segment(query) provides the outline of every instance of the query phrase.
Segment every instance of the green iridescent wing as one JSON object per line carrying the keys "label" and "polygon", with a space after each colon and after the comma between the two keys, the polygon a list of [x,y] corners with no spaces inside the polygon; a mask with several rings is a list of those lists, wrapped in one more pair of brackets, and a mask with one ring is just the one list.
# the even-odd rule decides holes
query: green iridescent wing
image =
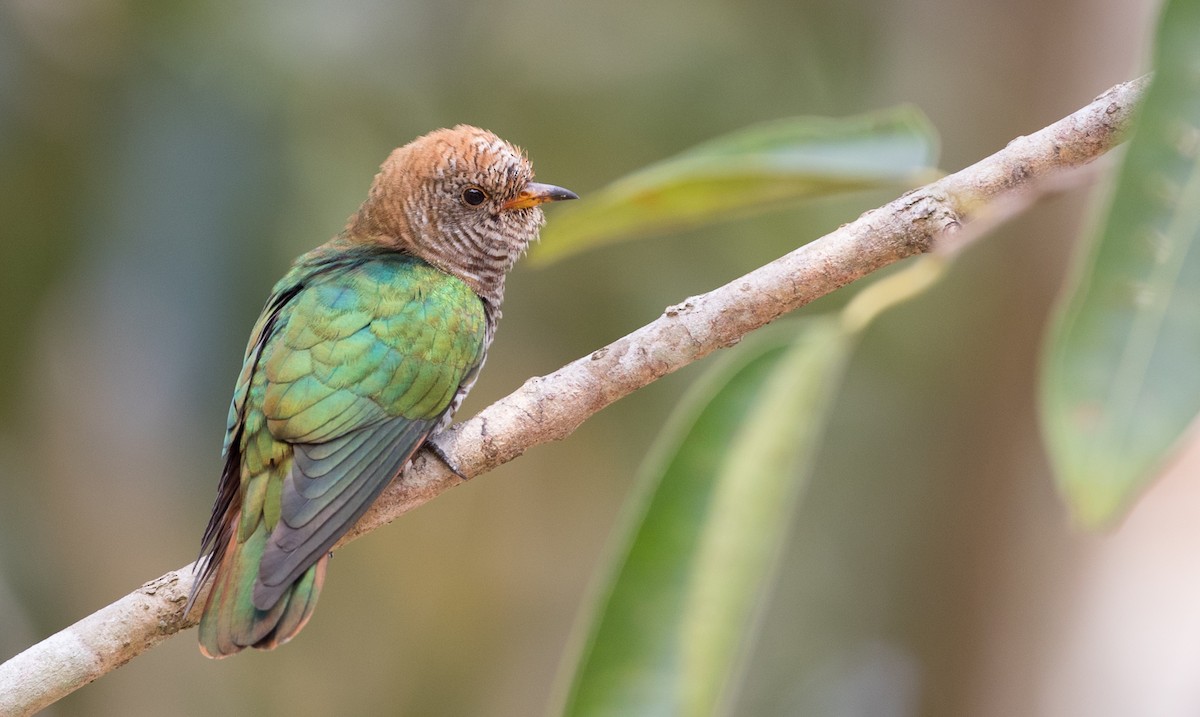
{"label": "green iridescent wing", "polygon": [[[252,609],[259,615],[279,607],[282,598],[355,522],[451,409],[456,394],[473,380],[486,350],[486,322],[482,302],[465,284],[409,256],[365,253],[302,260],[278,286],[253,335],[231,409],[221,496],[229,496],[223,511],[220,498],[205,539],[218,561],[232,539],[242,549],[237,561],[257,563]],[[226,602],[241,603],[250,577],[244,574],[237,598]]]}
{"label": "green iridescent wing", "polygon": [[263,555],[253,601],[261,610],[274,604],[286,588],[331,548],[403,466],[445,415],[461,387],[470,381],[483,359],[486,323],[482,303],[466,285],[417,260],[393,258],[386,261],[377,259],[317,278],[294,298],[278,329],[263,350],[259,382],[252,381],[251,401],[261,392],[261,408],[270,436],[293,445],[294,459],[280,492],[279,515]]}

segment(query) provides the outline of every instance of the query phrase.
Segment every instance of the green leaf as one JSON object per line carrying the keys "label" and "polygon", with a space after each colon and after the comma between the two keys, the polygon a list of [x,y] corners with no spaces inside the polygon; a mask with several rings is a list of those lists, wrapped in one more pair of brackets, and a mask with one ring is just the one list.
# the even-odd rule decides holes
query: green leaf
{"label": "green leaf", "polygon": [[715,712],[738,662],[797,497],[808,473],[798,465],[811,457],[853,339],[835,317],[824,317],[760,331],[726,356],[689,393],[661,435],[639,478],[643,492],[628,519],[630,540],[615,558],[615,573],[597,604],[563,712],[568,715],[706,715]]}
{"label": "green leaf", "polygon": [[934,175],[938,141],[929,121],[913,106],[901,106],[884,111],[843,119],[800,117],[760,124],[720,137],[629,175],[562,208],[542,232],[542,240],[530,254],[534,261],[547,262],[603,244],[639,235],[656,234],[748,214],[782,203],[883,186],[912,185],[926,182]]}
{"label": "green leaf", "polygon": [[1155,74],[1117,181],[1105,221],[1084,254],[1047,344],[1042,390],[1043,426],[1058,480],[1078,522],[1099,527],[1117,518],[1143,484],[1156,473],[1200,410],[1200,41],[1200,2],[1173,0],[1167,5],[1159,27]]}

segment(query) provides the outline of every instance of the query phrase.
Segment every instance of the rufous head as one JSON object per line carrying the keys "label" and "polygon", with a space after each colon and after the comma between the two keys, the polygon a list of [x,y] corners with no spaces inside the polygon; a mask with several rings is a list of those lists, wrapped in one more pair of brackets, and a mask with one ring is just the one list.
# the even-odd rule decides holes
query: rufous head
{"label": "rufous head", "polygon": [[433,131],[393,151],[380,168],[366,200],[346,229],[351,240],[380,242],[408,252],[465,281],[482,297],[497,304],[502,299],[504,276],[535,238],[544,220],[541,203],[578,198],[574,193],[560,187],[534,182],[532,166],[521,150],[488,131],[467,125]]}

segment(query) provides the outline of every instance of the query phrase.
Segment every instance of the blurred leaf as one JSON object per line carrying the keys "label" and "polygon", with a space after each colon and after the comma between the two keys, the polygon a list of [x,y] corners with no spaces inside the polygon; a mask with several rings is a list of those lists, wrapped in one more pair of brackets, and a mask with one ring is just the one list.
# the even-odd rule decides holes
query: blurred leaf
{"label": "blurred leaf", "polygon": [[614,560],[615,574],[591,619],[591,635],[580,656],[563,714],[572,715],[712,714],[741,653],[795,503],[808,472],[798,467],[813,454],[827,408],[853,341],[836,318],[823,317],[759,332],[719,363],[689,393],[658,440],[638,482],[644,492],[628,522],[631,540]]}
{"label": "blurred leaf", "polygon": [[915,107],[905,105],[874,113],[843,119],[799,117],[757,125],[708,141],[672,158],[639,170],[557,211],[530,256],[534,261],[547,262],[603,244],[635,236],[662,233],[743,215],[786,202],[884,186],[911,185],[927,181],[934,175],[938,140],[929,120]]}
{"label": "blurred leaf", "polygon": [[1105,222],[1087,250],[1048,342],[1042,392],[1043,424],[1058,480],[1080,524],[1096,527],[1118,516],[1139,488],[1159,467],[1200,409],[1200,70],[1200,2],[1173,0],[1166,8],[1159,27],[1155,75],[1117,182]]}

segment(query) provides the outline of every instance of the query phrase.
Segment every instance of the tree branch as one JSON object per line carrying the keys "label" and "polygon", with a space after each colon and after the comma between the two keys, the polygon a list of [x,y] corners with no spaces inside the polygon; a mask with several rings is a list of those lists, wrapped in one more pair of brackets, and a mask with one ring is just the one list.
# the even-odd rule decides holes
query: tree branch
{"label": "tree branch", "polygon": [[[1029,187],[1031,181],[1090,162],[1123,140],[1150,78],[1146,77],[1114,87],[1077,112],[1029,136],[1017,138],[991,157],[866,213],[853,222],[719,288],[668,308],[656,321],[546,376],[530,378],[521,388],[443,434],[438,442],[463,476],[475,477],[511,460],[535,445],[565,438],[594,413],[643,386],[721,348],[736,344],[745,334],[844,285],[903,258],[974,238],[958,229],[992,201]],[[197,618],[181,614],[194,578],[189,565],[153,580],[123,598],[0,664],[0,715],[29,715],[114,669],[181,630],[194,625]],[[462,482],[446,465],[424,450],[400,479],[394,481],[338,546],[377,528]]]}

